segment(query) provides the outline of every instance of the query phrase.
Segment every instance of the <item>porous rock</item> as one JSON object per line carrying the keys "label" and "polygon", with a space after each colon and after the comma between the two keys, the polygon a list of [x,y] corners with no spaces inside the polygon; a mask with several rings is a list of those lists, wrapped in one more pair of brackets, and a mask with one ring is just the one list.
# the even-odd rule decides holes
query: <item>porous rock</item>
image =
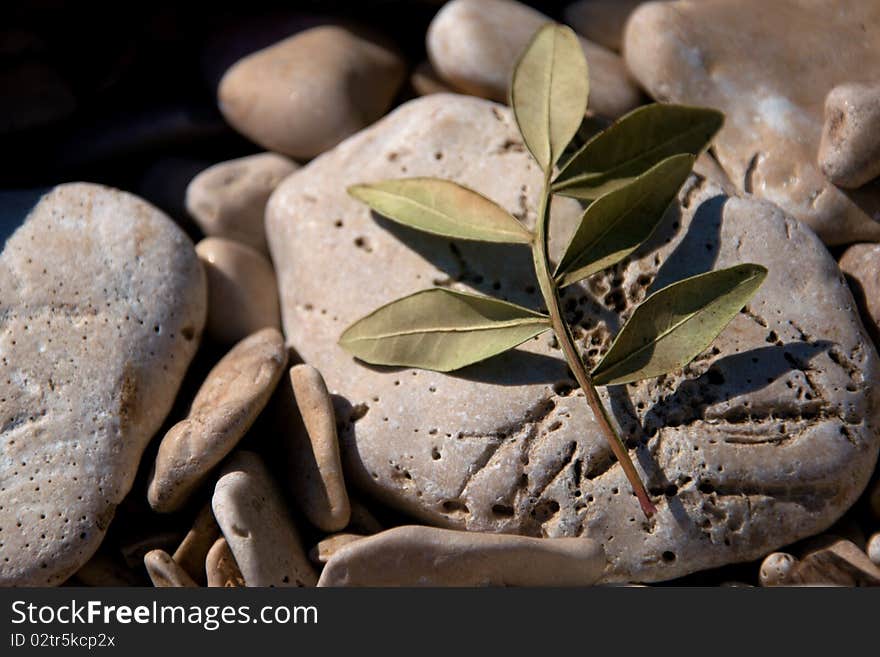
{"label": "porous rock", "polygon": [[205,317],[205,282],[190,240],[160,211],[133,195],[94,184],[73,183],[55,187],[34,206],[26,222],[7,240],[0,258],[0,393],[3,411],[0,434],[0,585],[58,585],[86,562],[97,549],[117,507],[131,487],[144,447],[167,416],[187,367],[197,348]]}
{"label": "porous rock", "polygon": [[357,586],[590,586],[599,579],[605,566],[605,556],[601,544],[588,538],[564,538],[550,539],[460,531],[413,525],[397,527],[351,543],[336,551],[324,567],[318,585],[322,587]]}
{"label": "porous rock", "polygon": [[[511,0],[454,0],[444,5],[431,22],[427,36],[427,48],[431,64],[440,77],[455,89],[501,102],[507,102],[509,85],[516,62],[538,29],[552,19],[528,6]],[[589,101],[590,109],[603,116],[616,117],[636,107],[640,101],[640,92],[631,79],[621,57],[581,37],[580,41],[589,65],[590,86]]]}
{"label": "porous rock", "polygon": [[660,101],[715,107],[725,112],[725,124],[714,141],[714,151],[739,190],[773,202],[814,229],[829,244],[880,239],[880,183],[853,191],[841,190],[825,178],[816,160],[824,120],[823,103],[830,90],[843,83],[872,82],[880,63],[880,3],[846,0],[828,3],[805,0],[743,0],[731,3],[725,0],[682,1],[676,2],[649,2],[638,7],[628,19],[624,37],[624,56],[631,72],[652,97]]}
{"label": "porous rock", "polygon": [[267,250],[263,218],[266,204],[271,193],[281,180],[296,169],[298,165],[286,157],[273,153],[261,153],[218,163],[201,171],[190,180],[185,193],[186,209],[206,236],[221,237],[240,242],[265,254]]}
{"label": "porous rock", "polygon": [[277,329],[268,328],[259,331],[241,341],[221,359],[208,375],[193,401],[188,417],[175,424],[162,438],[148,486],[148,500],[153,509],[160,512],[176,511],[182,506],[216,466],[228,455],[254,422],[270,398],[286,365],[287,355],[282,336]]}
{"label": "porous rock", "polygon": [[263,147],[296,158],[308,159],[315,156],[382,116],[388,108],[405,77],[405,64],[396,52],[345,27],[326,25],[307,30],[243,58],[227,71],[219,85],[218,96],[221,111],[232,126]]}
{"label": "porous rock", "polygon": [[[267,210],[267,232],[278,271],[285,335],[302,357],[321,371],[336,402],[346,480],[384,502],[434,524],[474,530],[554,537],[583,535],[603,542],[610,564],[603,577],[608,581],[656,581],[732,562],[758,559],[776,548],[829,527],[865,488],[877,456],[878,357],[865,335],[841,271],[812,231],[770,203],[725,196],[716,185],[695,174],[649,243],[620,266],[566,289],[562,303],[588,365],[596,362],[621,324],[648,292],[690,275],[749,261],[768,266],[769,275],[754,300],[692,364],[665,377],[601,391],[658,506],[658,516],[647,522],[549,333],[510,352],[452,374],[362,365],[337,346],[339,335],[351,323],[392,300],[434,285],[489,294],[530,307],[540,307],[527,248],[451,241],[406,229],[377,217],[344,192],[350,184],[409,176],[438,176],[471,186],[531,226],[534,222],[542,176],[522,146],[509,111],[489,101],[464,96],[434,95],[414,100],[289,177],[274,193]],[[577,202],[558,197],[553,203],[552,251],[558,254],[581,211]]]}
{"label": "porous rock", "polygon": [[212,501],[213,512],[248,587],[291,587],[314,586],[317,578],[304,550],[298,533],[285,502],[265,466],[257,455],[251,452],[241,451],[228,460],[216,485]]}

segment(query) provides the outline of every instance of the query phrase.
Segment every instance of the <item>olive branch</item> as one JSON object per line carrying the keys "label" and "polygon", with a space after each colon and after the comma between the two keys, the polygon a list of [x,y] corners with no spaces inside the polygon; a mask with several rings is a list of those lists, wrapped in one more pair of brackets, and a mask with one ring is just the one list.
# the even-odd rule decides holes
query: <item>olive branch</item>
{"label": "olive branch", "polygon": [[[576,135],[585,116],[589,89],[588,67],[577,37],[569,28],[549,23],[537,32],[519,60],[512,78],[510,101],[522,139],[543,172],[543,188],[534,232],[490,199],[451,181],[433,178],[406,178],[349,187],[349,193],[388,219],[419,230],[450,238],[530,246],[546,314],[494,298],[440,288],[427,289],[384,305],[344,330],[339,342],[348,352],[367,363],[450,372],[504,352],[552,329],[567,362],[617,460],[621,464],[647,518],[653,516],[655,508],[596,388],[656,377],[682,367],[706,349],[758,290],[768,271],[758,264],[743,264],[690,277],[657,290],[637,306],[597,365],[588,372],[560,306],[560,290],[622,261],[650,238],[690,173],[696,157],[706,147],[723,122],[723,114],[711,109],[656,104],[640,107],[589,140],[558,168],[557,163]],[[548,250],[550,207],[554,194],[575,198],[588,204],[558,264],[552,268]]]}

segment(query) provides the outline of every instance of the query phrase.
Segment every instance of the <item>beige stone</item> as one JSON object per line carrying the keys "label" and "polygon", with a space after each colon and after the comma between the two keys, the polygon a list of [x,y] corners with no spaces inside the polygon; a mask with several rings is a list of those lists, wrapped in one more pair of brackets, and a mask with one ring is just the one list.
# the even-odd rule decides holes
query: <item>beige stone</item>
{"label": "beige stone", "polygon": [[629,69],[651,96],[660,101],[715,107],[725,112],[726,123],[714,141],[714,153],[740,190],[775,203],[809,225],[829,244],[880,239],[880,183],[850,192],[837,188],[825,178],[816,161],[823,122],[823,104],[829,91],[840,84],[872,81],[880,64],[880,3],[849,0],[822,3],[811,0],[740,0],[701,0],[647,3],[637,8],[628,21],[624,39],[624,54]]}
{"label": "beige stone", "polygon": [[144,556],[144,564],[154,587],[182,587],[193,588],[198,586],[194,580],[173,559],[165,550],[156,549],[149,552]]}
{"label": "beige stone", "polygon": [[239,451],[228,461],[216,485],[212,503],[214,513],[248,587],[283,586],[314,586],[317,578],[304,551],[301,541],[286,504],[266,468],[257,455],[251,452]]}
{"label": "beige stone", "polygon": [[265,204],[279,182],[299,166],[286,157],[273,153],[261,153],[218,163],[202,171],[191,180],[186,188],[185,201],[187,210],[206,236],[226,238],[240,242],[264,254],[268,252],[265,238],[264,221]]}
{"label": "beige stone", "polygon": [[204,585],[206,581],[205,565],[208,552],[221,535],[220,529],[214,518],[210,503],[206,503],[200,510],[194,520],[193,525],[172,555],[173,560],[177,563],[200,585]]}
{"label": "beige stone", "polygon": [[880,531],[871,535],[868,540],[866,548],[866,552],[871,562],[876,566],[880,566]]}
{"label": "beige stone", "polygon": [[841,270],[846,274],[853,289],[854,295],[860,306],[865,323],[876,338],[880,329],[880,245],[863,243],[850,246],[844,253],[839,262]]}
{"label": "beige stone", "polygon": [[219,537],[211,547],[207,554],[204,568],[207,574],[207,583],[209,587],[233,588],[246,586],[244,579],[225,538]]}
{"label": "beige stone", "polygon": [[3,413],[0,428],[0,586],[60,584],[87,562],[101,543],[116,508],[130,490],[143,450],[168,414],[186,370],[197,349],[205,317],[205,280],[189,238],[160,211],[133,195],[98,185],[76,182],[55,187],[33,207],[26,222],[6,241],[0,260],[0,392]]}
{"label": "beige stone", "polygon": [[170,512],[180,508],[245,434],[268,402],[283,372],[287,359],[282,336],[276,329],[262,329],[240,342],[220,360],[208,375],[193,401],[188,417],[174,425],[165,435],[160,444],[148,489],[148,500],[155,511]]}
{"label": "beige stone", "polygon": [[759,579],[761,586],[767,587],[785,585],[789,583],[789,579],[798,562],[795,556],[788,553],[776,552],[770,554],[762,561],[759,572]]}
{"label": "beige stone", "polygon": [[570,538],[548,539],[456,531],[423,526],[402,526],[354,542],[338,550],[325,565],[317,585],[323,587],[356,586],[591,586],[599,580],[605,566],[605,555],[600,543],[586,538]]}
{"label": "beige stone", "polygon": [[429,95],[435,93],[454,93],[455,91],[439,77],[431,65],[429,61],[424,61],[417,65],[410,76],[410,85],[415,93],[420,96]]}
{"label": "beige stone", "polygon": [[289,462],[289,474],[293,495],[307,519],[316,527],[326,532],[340,531],[348,525],[350,518],[350,505],[345,485],[340,457],[333,405],[322,376],[313,366],[302,364],[291,368],[289,376],[297,412],[284,440]]}
{"label": "beige stone", "polygon": [[625,23],[632,11],[646,0],[580,0],[566,6],[563,11],[564,20],[580,34],[594,42],[613,51],[620,51]]}
{"label": "beige stone", "polygon": [[[430,24],[427,36],[427,48],[432,66],[442,79],[455,89],[501,102],[507,102],[509,84],[516,62],[536,31],[550,19],[543,14],[523,4],[509,0],[452,0],[440,10]],[[619,56],[581,37],[581,43],[588,61],[590,78],[589,107],[597,113],[609,117],[617,117],[640,104],[640,94]]]}
{"label": "beige stone", "polygon": [[880,586],[880,568],[873,564],[866,554],[850,541],[841,539],[830,541],[827,546],[814,550],[803,557],[789,575],[788,582],[792,584],[860,586]]}
{"label": "beige stone", "polygon": [[405,63],[395,51],[343,27],[328,25],[306,30],[246,57],[230,68],[220,82],[218,93],[220,108],[228,122],[240,132],[265,148],[299,159],[311,158],[334,146],[346,137],[376,120],[386,112],[405,77]]}
{"label": "beige stone", "polygon": [[836,185],[847,188],[858,188],[880,175],[880,85],[846,84],[833,88],[828,94],[825,104],[825,119],[819,147],[819,166],[828,179]]}
{"label": "beige stone", "polygon": [[209,337],[220,344],[231,345],[264,328],[280,328],[277,288],[274,272],[271,263],[256,250],[243,244],[223,238],[212,237],[201,240],[196,246],[196,251],[205,268],[208,285],[208,313],[205,331]]}
{"label": "beige stone", "polygon": [[326,564],[329,559],[341,548],[365,537],[364,535],[351,533],[338,533],[329,536],[323,539],[309,551],[309,559],[314,563],[318,565]]}
{"label": "beige stone", "polygon": [[[408,102],[377,124],[290,176],[274,193],[267,209],[267,235],[278,271],[285,335],[304,360],[321,371],[334,398],[347,485],[427,523],[470,530],[556,537],[584,535],[602,542],[610,562],[605,581],[658,581],[737,561],[750,561],[830,526],[862,494],[877,457],[878,358],[864,331],[836,262],[812,231],[767,202],[726,197],[712,181],[693,175],[651,241],[618,268],[567,289],[563,303],[576,327],[581,353],[591,366],[648,291],[700,272],[752,261],[769,267],[769,276],[746,312],[739,313],[708,350],[686,368],[621,389],[601,389],[600,395],[631,444],[631,454],[660,512],[647,523],[581,394],[575,390],[549,333],[503,355],[449,375],[406,368],[366,367],[337,346],[339,335],[352,322],[395,299],[434,285],[493,295],[534,308],[540,306],[527,248],[451,241],[401,228],[380,219],[344,192],[348,185],[404,176],[438,176],[469,185],[533,226],[542,174],[525,153],[507,108],[467,96],[433,95]],[[577,202],[558,197],[553,203],[552,251],[557,254],[582,211]]]}

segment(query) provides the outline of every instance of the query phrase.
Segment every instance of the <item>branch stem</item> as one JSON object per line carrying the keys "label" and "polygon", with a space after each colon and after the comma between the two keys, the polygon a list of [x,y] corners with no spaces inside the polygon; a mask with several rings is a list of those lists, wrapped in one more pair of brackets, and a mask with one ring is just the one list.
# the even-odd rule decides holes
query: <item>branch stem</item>
{"label": "branch stem", "polygon": [[572,335],[560,311],[559,298],[559,291],[550,268],[548,241],[548,231],[551,197],[551,170],[547,170],[545,177],[532,252],[536,275],[551,321],[552,327],[568,364],[585,395],[587,401],[611,449],[624,471],[638,499],[645,516],[650,518],[656,511],[624,444],[617,432],[607,411],[601,400],[579,353]]}

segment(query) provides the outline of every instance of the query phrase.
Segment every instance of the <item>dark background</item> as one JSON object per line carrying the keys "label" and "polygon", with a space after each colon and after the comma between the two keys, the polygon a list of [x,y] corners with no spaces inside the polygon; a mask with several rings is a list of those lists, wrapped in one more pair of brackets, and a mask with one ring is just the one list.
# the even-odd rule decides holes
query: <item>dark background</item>
{"label": "dark background", "polygon": [[[0,9],[0,188],[42,187],[73,180],[100,182],[143,194],[144,178],[163,156],[194,158],[214,162],[262,150],[225,125],[216,106],[216,83],[225,68],[240,57],[318,22],[335,19],[352,21],[378,31],[403,51],[412,66],[425,58],[425,33],[430,20],[444,2],[437,0],[286,1],[205,2],[122,1],[110,4],[67,0],[2,1]],[[564,1],[528,3],[559,19]],[[407,89],[398,100],[407,99]]]}

